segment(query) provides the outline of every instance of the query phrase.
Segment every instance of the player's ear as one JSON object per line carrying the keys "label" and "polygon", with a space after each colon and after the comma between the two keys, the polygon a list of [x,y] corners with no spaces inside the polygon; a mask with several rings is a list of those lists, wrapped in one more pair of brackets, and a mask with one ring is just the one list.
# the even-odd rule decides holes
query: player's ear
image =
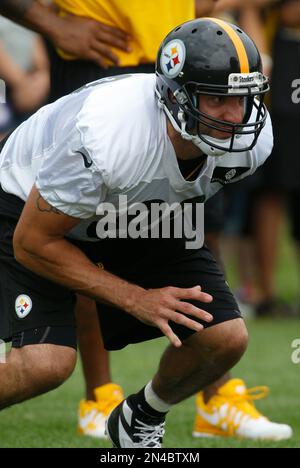
{"label": "player's ear", "polygon": [[176,100],[174,95],[170,88],[168,90],[168,97],[170,101],[174,104],[176,104]]}

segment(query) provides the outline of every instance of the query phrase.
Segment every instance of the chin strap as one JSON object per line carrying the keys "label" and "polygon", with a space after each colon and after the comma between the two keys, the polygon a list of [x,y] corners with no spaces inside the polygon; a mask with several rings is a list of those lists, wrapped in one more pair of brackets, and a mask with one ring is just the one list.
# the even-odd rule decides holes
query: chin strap
{"label": "chin strap", "polygon": [[215,147],[214,144],[219,145],[225,145],[223,144],[230,141],[230,139],[224,140],[222,140],[216,139],[206,135],[202,135],[208,142],[208,143],[199,138],[199,142],[197,145],[204,153],[210,156],[216,156],[214,157],[222,156],[230,150],[228,149],[220,149]]}

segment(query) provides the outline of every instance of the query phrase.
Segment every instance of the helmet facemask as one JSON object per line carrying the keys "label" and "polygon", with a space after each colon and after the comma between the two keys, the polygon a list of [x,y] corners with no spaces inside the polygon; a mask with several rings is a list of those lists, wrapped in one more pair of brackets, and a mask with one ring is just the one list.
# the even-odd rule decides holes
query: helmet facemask
{"label": "helmet facemask", "polygon": [[[191,81],[174,90],[169,89],[171,96],[168,103],[164,104],[164,100],[160,98],[164,109],[175,130],[179,132],[183,139],[190,140],[206,154],[210,156],[220,156],[228,152],[238,152],[251,150],[255,145],[267,118],[267,110],[264,104],[264,96],[269,89],[268,80],[262,73],[256,72],[249,74],[231,74],[228,86],[196,83]],[[200,96],[245,97],[245,109],[243,121],[239,123],[233,123],[229,121],[223,121],[203,112],[199,106]],[[228,134],[228,139],[218,139],[208,135],[209,130],[217,130]],[[246,135],[250,136],[247,140],[243,139],[243,145],[239,139]],[[166,81],[165,86],[169,85]]]}
{"label": "helmet facemask", "polygon": [[[268,80],[262,73],[262,61],[258,50],[252,39],[237,26],[216,18],[200,18],[179,25],[166,36],[158,52],[156,64],[156,92],[159,104],[163,109],[176,131],[180,133],[183,138],[191,141],[207,155],[216,156],[229,152],[240,152],[250,150],[254,147],[266,121],[268,113],[263,101],[265,95],[269,89]],[[241,122],[237,123],[237,115],[232,122],[214,118],[219,114],[214,112],[202,101],[201,96],[212,96],[245,97],[245,110],[243,120],[240,112]],[[219,140],[209,135],[213,134],[218,135],[217,131],[222,132]],[[203,112],[208,110],[213,116]],[[228,130],[228,139],[224,136]]]}

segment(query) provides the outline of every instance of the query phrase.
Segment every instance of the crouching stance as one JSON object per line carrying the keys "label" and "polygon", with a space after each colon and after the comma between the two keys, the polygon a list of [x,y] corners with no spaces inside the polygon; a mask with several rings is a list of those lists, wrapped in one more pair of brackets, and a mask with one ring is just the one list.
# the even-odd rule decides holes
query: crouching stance
{"label": "crouching stance", "polygon": [[[262,74],[260,56],[252,40],[235,26],[216,19],[200,19],[180,25],[165,38],[158,53],[156,75],[125,75],[94,82],[40,110],[3,142],[0,160],[0,253],[1,299],[0,338],[12,341],[13,347],[6,364],[0,365],[0,408],[6,407],[55,388],[71,374],[76,361],[76,337],[74,311],[76,293],[92,298],[100,305],[98,312],[105,347],[110,351],[165,335],[170,342],[161,359],[157,372],[146,386],[117,406],[108,419],[107,432],[116,447],[161,447],[165,417],[170,408],[220,378],[238,362],[247,347],[247,332],[235,300],[209,249],[201,243],[201,217],[187,209],[187,219],[181,220],[186,228],[179,237],[176,216],[170,216],[170,230],[166,236],[162,226],[167,219],[161,211],[156,218],[152,216],[158,204],[183,206],[187,203],[196,209],[226,184],[252,174],[272,151],[272,128],[262,99],[268,88],[267,78]],[[137,235],[141,205],[147,208],[148,221]],[[129,215],[124,228],[124,210]],[[195,234],[194,242],[189,242],[191,232]],[[137,215],[133,229],[132,216]]]}

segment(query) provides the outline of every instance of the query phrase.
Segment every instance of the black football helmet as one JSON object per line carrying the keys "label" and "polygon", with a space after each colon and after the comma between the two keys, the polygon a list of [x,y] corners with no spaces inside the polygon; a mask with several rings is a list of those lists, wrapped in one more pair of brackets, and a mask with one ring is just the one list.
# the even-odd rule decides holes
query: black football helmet
{"label": "black football helmet", "polygon": [[[190,140],[206,154],[212,156],[222,155],[226,152],[237,152],[250,150],[255,146],[258,137],[266,121],[267,111],[263,102],[264,96],[269,89],[268,78],[262,74],[262,62],[258,49],[250,37],[237,26],[215,18],[202,18],[187,22],[177,27],[167,35],[161,45],[157,56],[156,67],[156,92],[159,102],[174,127],[184,139]],[[217,119],[202,112],[199,106],[199,95],[230,96],[236,96],[245,97],[245,108],[243,122],[238,124]],[[203,128],[209,128],[228,132],[228,139],[217,139],[203,134]]]}

